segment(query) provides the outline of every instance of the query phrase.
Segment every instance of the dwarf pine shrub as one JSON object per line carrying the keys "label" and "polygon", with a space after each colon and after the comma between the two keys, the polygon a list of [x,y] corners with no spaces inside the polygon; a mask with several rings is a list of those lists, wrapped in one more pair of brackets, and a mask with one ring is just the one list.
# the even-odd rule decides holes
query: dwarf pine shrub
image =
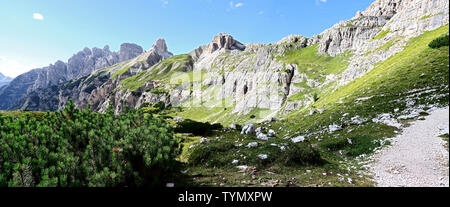
{"label": "dwarf pine shrub", "polygon": [[449,36],[448,34],[443,36],[442,36],[435,39],[429,43],[429,47],[433,48],[434,49],[439,48],[445,46],[449,46]]}
{"label": "dwarf pine shrub", "polygon": [[85,110],[76,109],[70,100],[68,104],[62,111],[57,111],[53,113],[47,112],[43,118],[39,120],[33,117],[22,117],[0,116],[0,186],[47,186],[60,187],[83,186],[148,186],[159,185],[162,179],[172,171],[176,164],[175,158],[179,155],[179,144],[180,140],[175,137],[171,128],[164,120],[150,116],[145,116],[141,110],[129,110],[119,115],[115,115],[111,106],[105,114],[91,112],[89,108]]}

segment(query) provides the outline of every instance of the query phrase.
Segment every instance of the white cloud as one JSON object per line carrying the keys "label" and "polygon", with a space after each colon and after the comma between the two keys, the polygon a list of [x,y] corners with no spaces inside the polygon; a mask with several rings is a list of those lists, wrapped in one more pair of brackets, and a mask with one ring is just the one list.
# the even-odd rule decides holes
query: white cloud
{"label": "white cloud", "polygon": [[33,65],[29,65],[23,64],[20,62],[16,60],[11,60],[5,57],[0,57],[0,72],[5,75],[11,77],[15,77],[19,75],[29,71],[29,70],[37,68],[37,66]]}
{"label": "white cloud", "polygon": [[44,18],[42,14],[38,13],[34,13],[33,15],[33,19],[37,20],[41,20],[41,22]]}
{"label": "white cloud", "polygon": [[325,3],[327,3],[328,0],[315,0],[316,4]]}
{"label": "white cloud", "polygon": [[232,1],[229,2],[229,7],[226,11],[228,12],[232,10],[230,9],[238,8],[244,6],[244,3],[240,2],[236,3],[236,4]]}
{"label": "white cloud", "polygon": [[244,5],[242,2],[240,2],[235,5],[236,8],[241,7]]}

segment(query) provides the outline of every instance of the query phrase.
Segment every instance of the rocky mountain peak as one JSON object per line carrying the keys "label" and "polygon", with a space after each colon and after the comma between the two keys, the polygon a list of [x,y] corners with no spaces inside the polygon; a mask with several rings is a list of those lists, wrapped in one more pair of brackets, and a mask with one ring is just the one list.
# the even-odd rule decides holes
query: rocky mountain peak
{"label": "rocky mountain peak", "polygon": [[156,41],[152,47],[153,48],[156,50],[163,52],[168,52],[168,51],[165,39],[161,38],[157,39]]}
{"label": "rocky mountain peak", "polygon": [[159,40],[158,38],[152,47],[151,47],[150,51],[153,51],[162,56],[165,58],[168,58],[174,55],[168,51],[168,48],[165,39],[161,38],[159,38]]}
{"label": "rocky mountain peak", "polygon": [[57,60],[54,65],[57,67],[61,67],[66,65],[67,64],[60,60]]}
{"label": "rocky mountain peak", "polygon": [[358,10],[355,16],[355,18],[359,18],[363,16],[364,16],[363,13],[359,10]]}
{"label": "rocky mountain peak", "polygon": [[210,54],[211,54],[216,51],[222,49],[235,50],[233,49],[244,50],[245,48],[245,46],[241,43],[235,40],[231,35],[224,33],[219,33],[214,37],[212,41],[208,46],[207,53]]}
{"label": "rocky mountain peak", "polygon": [[87,47],[85,47],[82,52],[83,53],[85,54],[83,55],[91,55],[91,49]]}
{"label": "rocky mountain peak", "polygon": [[110,48],[109,45],[105,45],[103,49],[105,51],[110,52]]}
{"label": "rocky mountain peak", "polygon": [[136,57],[142,53],[143,53],[143,48],[140,46],[136,44],[132,43],[123,43],[122,45],[121,43],[119,54],[118,52],[119,58],[119,62],[120,62],[131,59],[135,57]]}

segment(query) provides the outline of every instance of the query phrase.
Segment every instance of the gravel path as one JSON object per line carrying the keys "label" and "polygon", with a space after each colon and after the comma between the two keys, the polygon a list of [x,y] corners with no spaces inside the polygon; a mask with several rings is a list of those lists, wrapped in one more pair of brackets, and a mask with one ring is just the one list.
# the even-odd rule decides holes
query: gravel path
{"label": "gravel path", "polygon": [[444,146],[444,141],[438,136],[443,127],[448,127],[449,121],[449,107],[434,111],[423,120],[414,121],[409,127],[403,129],[403,133],[392,140],[391,146],[384,148],[373,156],[373,161],[369,166],[372,173],[373,173],[375,182],[381,187],[449,187],[449,155],[448,150]]}

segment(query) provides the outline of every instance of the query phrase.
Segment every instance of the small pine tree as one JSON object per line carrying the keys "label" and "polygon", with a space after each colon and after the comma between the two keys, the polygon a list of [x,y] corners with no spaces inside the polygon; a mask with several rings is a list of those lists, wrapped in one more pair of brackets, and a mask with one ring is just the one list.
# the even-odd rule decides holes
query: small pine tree
{"label": "small pine tree", "polygon": [[449,36],[447,33],[447,35],[439,37],[435,39],[429,43],[429,47],[434,49],[439,48],[445,46],[449,46]]}
{"label": "small pine tree", "polygon": [[316,102],[319,100],[319,97],[317,93],[314,93],[313,96],[313,101]]}

